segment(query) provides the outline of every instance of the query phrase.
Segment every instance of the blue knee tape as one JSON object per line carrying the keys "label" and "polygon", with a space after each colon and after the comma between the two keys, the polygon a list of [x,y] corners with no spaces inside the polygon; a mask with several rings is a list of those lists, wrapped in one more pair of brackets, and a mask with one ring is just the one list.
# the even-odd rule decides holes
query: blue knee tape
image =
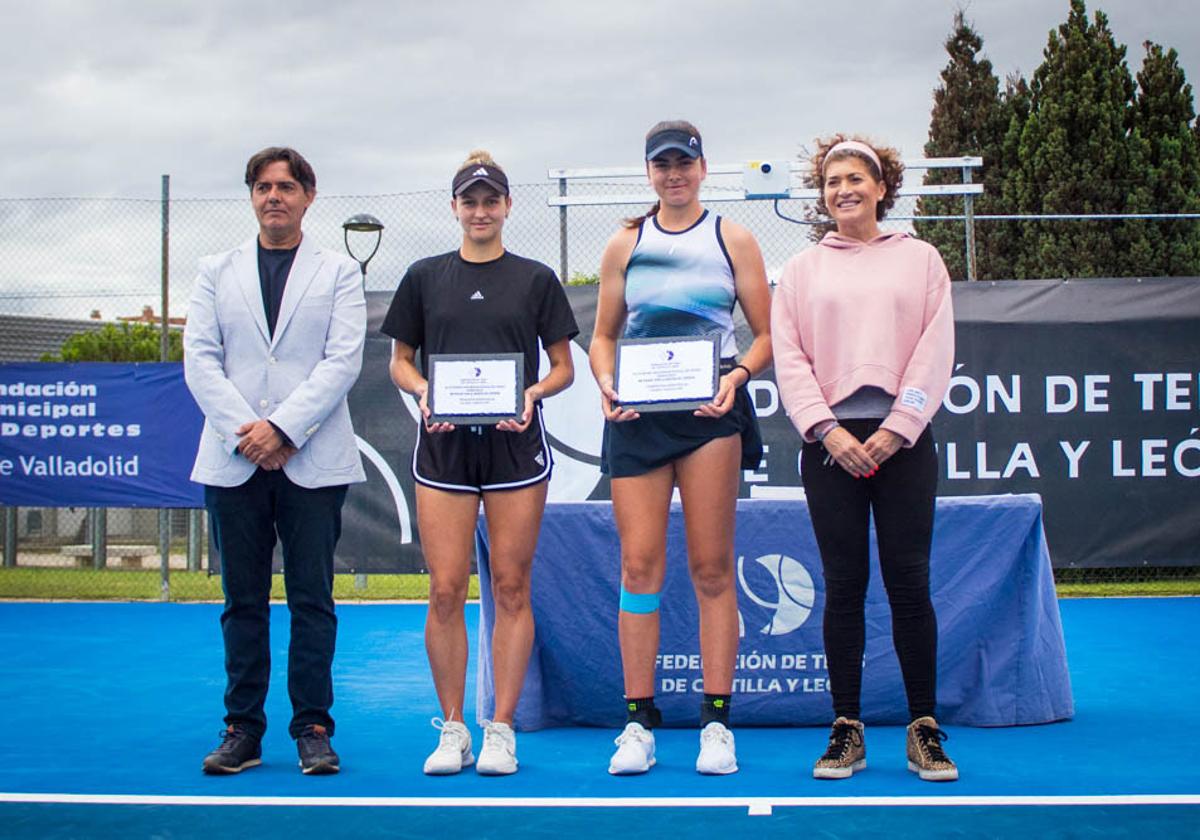
{"label": "blue knee tape", "polygon": [[637,614],[649,614],[658,611],[660,602],[660,593],[632,593],[627,591],[622,584],[620,591],[620,611]]}

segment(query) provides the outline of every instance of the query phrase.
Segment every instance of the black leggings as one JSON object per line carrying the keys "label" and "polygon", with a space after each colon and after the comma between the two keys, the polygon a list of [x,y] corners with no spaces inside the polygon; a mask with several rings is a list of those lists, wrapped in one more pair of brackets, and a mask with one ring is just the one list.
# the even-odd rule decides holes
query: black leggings
{"label": "black leggings", "polygon": [[[901,667],[911,719],[935,713],[936,693],[937,623],[929,592],[929,559],[938,468],[931,432],[927,427],[913,447],[900,449],[882,465],[873,477],[856,479],[834,461],[825,464],[828,454],[820,443],[804,443],[801,470],[814,530],[822,560],[826,591],[823,631],[835,714],[857,720],[861,715],[860,697],[865,634],[864,607],[869,577],[869,516],[874,513],[882,575],[892,614],[893,641]],[[862,442],[878,428],[881,420],[847,420],[840,424]]]}

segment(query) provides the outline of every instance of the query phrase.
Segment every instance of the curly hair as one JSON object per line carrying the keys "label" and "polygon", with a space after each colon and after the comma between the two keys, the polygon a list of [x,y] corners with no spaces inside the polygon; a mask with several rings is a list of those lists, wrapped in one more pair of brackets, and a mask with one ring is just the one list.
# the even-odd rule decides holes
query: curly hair
{"label": "curly hair", "polygon": [[816,209],[827,217],[829,212],[824,200],[824,169],[830,149],[840,142],[852,140],[867,144],[875,151],[883,168],[883,173],[879,172],[874,162],[862,153],[848,149],[838,151],[830,160],[854,158],[863,162],[874,179],[885,184],[887,191],[876,207],[876,220],[880,222],[895,204],[897,193],[903,181],[904,166],[897,150],[871,142],[860,136],[840,134],[814,140],[818,149],[810,157],[812,168],[806,177],[806,184],[817,189]]}

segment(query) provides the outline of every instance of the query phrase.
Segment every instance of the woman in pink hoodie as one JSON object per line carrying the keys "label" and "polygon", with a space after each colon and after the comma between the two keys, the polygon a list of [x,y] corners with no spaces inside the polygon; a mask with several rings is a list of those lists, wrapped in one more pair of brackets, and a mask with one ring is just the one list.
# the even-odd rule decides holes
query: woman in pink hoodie
{"label": "woman in pink hoodie", "polygon": [[835,716],[827,751],[814,765],[815,778],[845,778],[866,766],[860,698],[865,631],[864,607],[869,577],[868,524],[874,513],[882,575],[892,612],[893,638],[903,674],[911,721],[907,731],[908,768],[927,781],[957,780],[958,769],[941,748],[946,736],[935,721],[937,626],[929,591],[929,560],[938,464],[929,424],[946,392],[953,362],[953,317],[948,272],[935,248],[904,233],[880,231],[879,222],[894,203],[904,170],[896,151],[838,135],[818,145],[812,178],[819,190],[818,209],[832,217],[838,229],[787,262],[771,307],[776,378],[785,410],[804,440],[800,467],[825,577],[824,637]]}

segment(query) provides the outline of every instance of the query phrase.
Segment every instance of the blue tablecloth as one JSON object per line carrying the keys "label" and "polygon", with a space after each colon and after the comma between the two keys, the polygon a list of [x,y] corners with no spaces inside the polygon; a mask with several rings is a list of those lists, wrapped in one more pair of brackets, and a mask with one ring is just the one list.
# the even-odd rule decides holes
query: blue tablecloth
{"label": "blue tablecloth", "polygon": [[[939,625],[938,718],[946,724],[989,726],[1042,723],[1072,717],[1073,704],[1060,620],[1038,495],[939,498],[931,563],[931,587]],[[532,572],[532,601],[537,633],[515,724],[520,730],[565,725],[619,726],[624,720],[618,640],[619,544],[609,502],[548,504]],[[734,725],[828,724],[832,716],[821,629],[824,589],[820,562],[805,500],[740,500],[735,545],[741,633],[732,707]],[[673,504],[668,527],[667,574],[662,594],[660,655],[656,679],[657,701],[666,725],[697,725],[702,688],[697,627],[698,609],[687,571],[681,507]],[[863,719],[870,723],[908,723],[901,673],[891,640],[890,614],[878,569],[872,537],[872,578],[866,607],[867,635],[863,689]],[[476,535],[482,593],[477,714],[483,720],[495,710],[490,644],[495,612],[490,590],[486,528],[481,516]]]}

